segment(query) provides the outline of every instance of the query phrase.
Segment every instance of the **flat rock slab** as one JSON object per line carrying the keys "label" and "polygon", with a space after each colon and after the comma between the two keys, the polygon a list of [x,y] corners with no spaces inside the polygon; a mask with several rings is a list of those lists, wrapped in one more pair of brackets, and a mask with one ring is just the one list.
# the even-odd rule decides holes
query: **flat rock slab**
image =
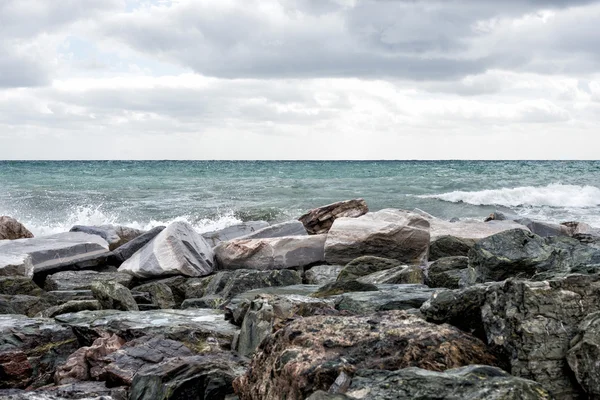
{"label": "flat rock slab", "polygon": [[443,236],[449,235],[461,239],[473,239],[478,240],[507,230],[516,229],[521,229],[529,231],[527,227],[516,222],[507,220],[501,221],[494,221],[484,222],[468,220],[463,220],[452,222],[429,216],[423,216],[429,221],[430,225],[431,240],[434,241]]}
{"label": "flat rock slab", "polygon": [[430,299],[435,290],[424,285],[414,284],[405,284],[401,285],[378,285],[379,291],[359,292],[354,292],[342,294],[336,299],[335,304],[336,309],[343,311],[348,311],[359,314],[366,314],[378,311],[419,309],[423,303]]}
{"label": "flat rock slab", "polygon": [[269,227],[269,223],[265,221],[250,221],[230,226],[220,230],[208,232],[202,234],[203,238],[213,247],[219,244],[220,242],[235,239],[247,235],[252,234],[264,228]]}
{"label": "flat rock slab", "polygon": [[54,318],[59,322],[73,328],[90,344],[98,337],[104,333],[115,334],[127,340],[131,340],[143,336],[164,335],[167,339],[178,340],[193,346],[210,346],[229,349],[237,328],[225,320],[223,311],[207,309],[189,309],[187,310],[166,310],[134,311],[124,312],[112,310],[88,311],[60,315]]}
{"label": "flat rock slab", "polygon": [[294,220],[265,227],[247,235],[241,237],[238,239],[252,239],[271,238],[293,236],[304,236],[309,235],[301,222]]}
{"label": "flat rock slab", "polygon": [[45,290],[50,291],[62,291],[85,290],[90,290],[93,282],[95,281],[110,282],[116,282],[126,287],[130,286],[133,278],[131,275],[123,273],[115,272],[78,271],[63,271],[47,276],[44,286]]}
{"label": "flat rock slab", "polygon": [[77,338],[70,327],[58,324],[52,319],[38,319],[30,318],[20,315],[0,315],[0,377],[0,389],[11,388],[41,387],[52,382],[55,369],[66,360],[69,355],[79,347]]}
{"label": "flat rock slab", "polygon": [[53,235],[28,239],[21,239],[9,241],[0,241],[0,254],[11,255],[29,255],[34,268],[34,273],[58,271],[66,266],[87,260],[103,256],[107,256],[109,252],[108,243],[101,237],[80,232],[69,232]]}
{"label": "flat rock slab", "polygon": [[227,270],[242,269],[254,269],[258,270],[283,269],[308,266],[325,261],[324,251],[327,235],[315,235],[313,236],[294,236],[278,238],[252,239],[245,240],[241,239],[220,243],[215,249],[216,258],[221,269]]}

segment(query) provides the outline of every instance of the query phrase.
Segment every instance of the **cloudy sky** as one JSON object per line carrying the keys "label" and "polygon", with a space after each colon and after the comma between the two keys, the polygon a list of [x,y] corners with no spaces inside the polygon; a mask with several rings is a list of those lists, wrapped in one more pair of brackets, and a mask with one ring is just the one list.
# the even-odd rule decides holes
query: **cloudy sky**
{"label": "cloudy sky", "polygon": [[45,0],[0,0],[0,159],[580,159],[599,159],[600,153],[600,1],[556,0]]}

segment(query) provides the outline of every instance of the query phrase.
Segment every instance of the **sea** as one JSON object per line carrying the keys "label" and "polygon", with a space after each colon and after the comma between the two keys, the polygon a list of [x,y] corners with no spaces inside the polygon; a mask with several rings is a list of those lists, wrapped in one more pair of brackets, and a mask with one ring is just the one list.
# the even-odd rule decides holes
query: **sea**
{"label": "sea", "polygon": [[175,221],[187,221],[202,233],[250,220],[264,220],[273,223],[297,218],[309,209],[345,199],[364,198],[372,211],[388,208],[411,209],[417,208],[444,219],[456,218],[482,220],[491,213],[497,210],[548,222],[581,221],[600,228],[600,161],[0,161],[0,215],[9,215],[22,222],[37,236],[67,231],[74,225],[120,224],[145,230]]}

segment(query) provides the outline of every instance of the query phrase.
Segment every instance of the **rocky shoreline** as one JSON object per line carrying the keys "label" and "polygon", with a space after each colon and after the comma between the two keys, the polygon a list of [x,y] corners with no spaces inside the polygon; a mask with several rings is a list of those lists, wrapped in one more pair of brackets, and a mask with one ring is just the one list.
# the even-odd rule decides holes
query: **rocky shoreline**
{"label": "rocky shoreline", "polygon": [[201,235],[183,221],[145,232],[118,226],[77,226],[62,234],[35,238],[21,223],[9,217],[0,217],[0,399],[80,399],[131,400],[180,399],[298,400],[309,399],[600,399],[600,232],[582,223],[549,224],[494,212],[486,221],[441,220],[420,210],[388,209],[370,213],[364,199],[355,199],[316,208],[295,220],[273,225],[258,220]]}

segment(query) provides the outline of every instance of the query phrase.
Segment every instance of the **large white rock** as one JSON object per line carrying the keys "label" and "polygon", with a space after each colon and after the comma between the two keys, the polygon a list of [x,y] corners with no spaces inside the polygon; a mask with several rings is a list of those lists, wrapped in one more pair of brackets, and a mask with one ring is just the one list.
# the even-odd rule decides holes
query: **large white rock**
{"label": "large white rock", "polygon": [[265,221],[249,221],[243,223],[234,225],[215,231],[203,233],[202,237],[213,247],[219,244],[220,242],[234,239],[251,234],[269,226],[269,223]]}
{"label": "large white rock", "polygon": [[424,216],[430,225],[431,242],[440,237],[448,235],[463,239],[473,239],[477,240],[505,231],[513,229],[521,229],[529,231],[527,227],[514,221],[504,220],[484,222],[471,220],[462,220],[454,222],[447,221],[431,216]]}
{"label": "large white rock", "polygon": [[5,259],[9,255],[22,258],[26,255],[30,256],[34,269],[35,273],[50,271],[55,270],[59,270],[63,267],[96,257],[101,257],[109,254],[109,245],[104,239],[96,235],[92,235],[80,232],[69,232],[59,234],[34,238],[13,240],[9,241],[0,241],[0,256],[5,256]]}
{"label": "large white rock", "polygon": [[339,218],[335,220],[328,234],[325,246],[325,258],[328,264],[340,264],[344,265],[356,258],[367,255],[395,259],[408,264],[420,264],[426,261],[430,240],[429,223],[424,217],[408,211],[392,209],[385,209],[380,211],[369,213],[357,218]]}
{"label": "large white rock", "polygon": [[220,243],[215,249],[216,258],[221,269],[229,270],[234,269],[254,269],[258,270],[283,269],[306,266],[324,262],[324,248],[326,235],[314,235],[310,236],[294,236],[275,238],[249,239],[239,239]]}
{"label": "large white rock", "polygon": [[134,254],[120,266],[119,271],[128,273],[136,277],[147,278],[174,275],[182,275],[196,277],[209,275],[214,269],[214,254],[210,246],[203,237],[198,234],[190,224],[183,222],[174,222],[161,232],[151,241]]}

